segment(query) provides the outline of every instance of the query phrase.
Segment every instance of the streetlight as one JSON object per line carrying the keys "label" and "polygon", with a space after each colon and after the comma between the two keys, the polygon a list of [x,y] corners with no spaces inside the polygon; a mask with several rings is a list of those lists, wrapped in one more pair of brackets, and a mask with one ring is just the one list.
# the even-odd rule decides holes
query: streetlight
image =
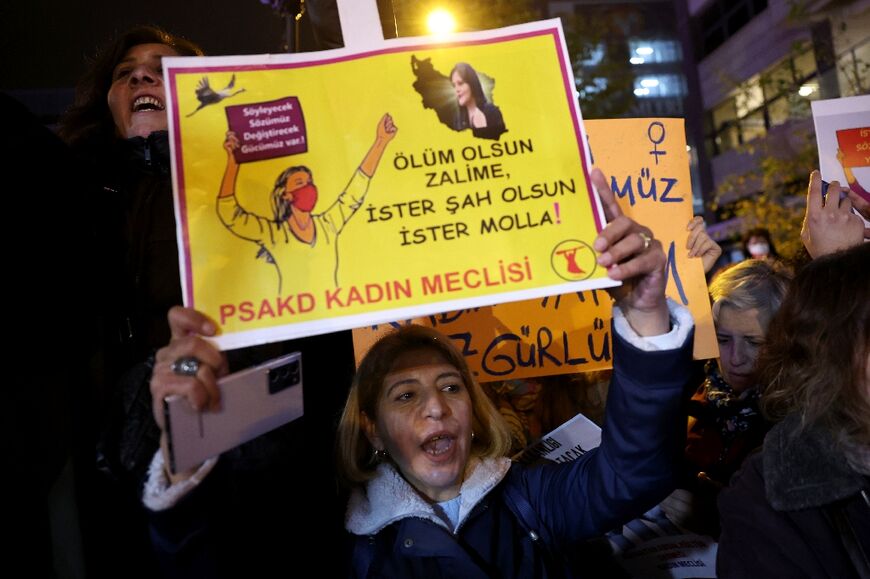
{"label": "streetlight", "polygon": [[429,33],[435,35],[441,35],[448,34],[456,30],[456,22],[454,16],[447,10],[442,8],[438,8],[429,13],[426,20]]}

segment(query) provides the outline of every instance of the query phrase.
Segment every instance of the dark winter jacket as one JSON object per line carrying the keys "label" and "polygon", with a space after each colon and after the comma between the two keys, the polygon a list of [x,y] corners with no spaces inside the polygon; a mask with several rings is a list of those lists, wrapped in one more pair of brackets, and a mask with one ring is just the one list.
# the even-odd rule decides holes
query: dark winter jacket
{"label": "dark winter jacket", "polygon": [[91,220],[99,265],[96,276],[89,280],[98,307],[97,317],[100,330],[98,354],[92,362],[95,404],[104,434],[101,446],[101,468],[116,478],[140,482],[156,445],[159,432],[153,422],[148,387],[150,368],[143,364],[152,352],[168,342],[169,332],[166,315],[170,307],[181,303],[174,214],[169,164],[169,150],[167,132],[154,132],[147,138],[81,143],[75,150],[88,180],[88,186],[95,201]]}
{"label": "dark winter jacket", "polygon": [[601,446],[572,462],[535,467],[512,466],[508,474],[509,463],[490,460],[479,464],[462,486],[459,528],[454,533],[389,465],[381,465],[378,477],[370,482],[365,493],[357,491],[350,501],[347,528],[356,535],[352,557],[353,577],[452,577],[475,578],[498,577],[564,577],[567,563],[562,553],[569,552],[573,544],[610,530],[643,513],[672,490],[685,433],[681,399],[691,371],[691,335],[679,350],[643,352],[614,334],[614,372],[608,399]]}
{"label": "dark winter jacket", "polygon": [[[801,431],[798,416],[791,416],[771,430],[765,440],[762,452],[748,459],[729,487],[720,494],[719,505],[722,528],[716,569],[722,578],[770,577],[850,579],[870,576],[870,567],[866,563],[870,542],[870,478],[853,471],[826,431],[817,427]],[[847,546],[863,545],[865,574],[860,574]],[[860,550],[854,550],[860,561]]]}
{"label": "dark winter jacket", "polygon": [[[97,160],[94,181],[102,199],[95,220],[100,228],[101,278],[93,283],[95,293],[99,291],[103,334],[101,359],[94,364],[100,371],[106,408],[102,417],[105,425],[100,443],[100,468],[113,476],[98,480],[99,505],[106,515],[100,522],[100,556],[115,577],[122,561],[128,577],[159,576],[149,540],[147,521],[140,500],[143,480],[159,442],[159,430],[153,418],[150,388],[151,369],[150,354],[169,342],[168,309],[182,303],[167,133],[157,132],[148,137],[117,142],[111,151],[92,151],[90,157]],[[305,362],[306,382],[335,385],[330,388],[305,388],[305,418],[230,451],[222,460],[220,481],[221,525],[214,526],[217,532],[245,527],[244,536],[229,543],[215,542],[222,556],[235,549],[251,552],[255,543],[276,557],[263,559],[257,568],[277,568],[282,554],[309,552],[308,536],[341,541],[340,506],[316,508],[324,520],[297,527],[282,535],[290,544],[275,545],[269,525],[281,525],[299,515],[300,510],[289,499],[277,505],[259,499],[263,496],[307,496],[315,503],[338,503],[332,475],[333,422],[353,373],[350,332],[230,351],[227,356],[231,370],[238,370],[290,351],[302,351]],[[223,557],[212,562],[232,577],[253,566],[229,567]],[[308,464],[312,471],[300,477],[296,464]]]}
{"label": "dark winter jacket", "polygon": [[[99,245],[104,252],[101,284],[103,332],[102,378],[110,405],[106,411],[105,427],[100,446],[101,467],[134,487],[134,495],[137,499],[150,461],[159,445],[160,432],[154,420],[149,386],[154,352],[169,343],[170,334],[167,316],[169,309],[182,303],[177,244],[177,234],[171,183],[168,135],[167,131],[157,131],[144,138],[138,137],[117,142],[113,149],[101,158],[97,180],[102,194]],[[232,351],[229,355],[230,369],[238,370],[286,352],[287,346],[273,345]]]}

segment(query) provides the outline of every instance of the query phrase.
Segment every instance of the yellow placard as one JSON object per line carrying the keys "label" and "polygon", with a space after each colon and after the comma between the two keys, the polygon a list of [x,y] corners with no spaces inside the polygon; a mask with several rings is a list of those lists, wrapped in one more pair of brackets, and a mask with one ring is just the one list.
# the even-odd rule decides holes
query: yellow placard
{"label": "yellow placard", "polygon": [[[585,122],[594,164],[611,177],[611,186],[623,211],[637,221],[651,228],[666,251],[668,280],[667,295],[691,309],[696,325],[694,355],[696,359],[715,358],[718,354],[704,272],[699,258],[689,259],[685,246],[688,235],[686,227],[693,215],[689,162],[682,119],[616,119]],[[610,325],[611,301],[605,292],[594,291],[499,305],[478,310],[468,310],[414,319],[413,323],[429,325],[452,337],[463,352],[472,370],[481,382],[597,370],[611,367]],[[357,363],[374,341],[396,324],[353,330]]]}
{"label": "yellow placard", "polygon": [[718,346],[715,336],[705,276],[700,258],[689,259],[686,247],[688,235],[687,226],[693,215],[691,180],[683,119],[663,119],[627,119],[586,121],[586,128],[594,164],[610,177],[612,189],[623,212],[651,229],[662,244],[667,257],[668,296],[689,308],[696,323],[694,354],[695,359],[718,358]]}
{"label": "yellow placard", "polygon": [[[473,374],[481,382],[590,371],[611,368],[612,356],[610,334],[611,300],[607,293],[599,290],[592,290],[423,317],[403,322],[433,327],[451,338],[464,355]],[[401,324],[393,323],[353,330],[354,352],[358,364],[376,339]]]}
{"label": "yellow placard", "polygon": [[571,72],[558,20],[456,37],[448,45],[410,39],[371,53],[347,51],[302,55],[168,59],[165,65],[185,303],[210,315],[220,327],[219,346],[228,348],[503,302],[613,285],[595,261],[591,245],[602,226],[602,213],[589,185],[584,141]]}

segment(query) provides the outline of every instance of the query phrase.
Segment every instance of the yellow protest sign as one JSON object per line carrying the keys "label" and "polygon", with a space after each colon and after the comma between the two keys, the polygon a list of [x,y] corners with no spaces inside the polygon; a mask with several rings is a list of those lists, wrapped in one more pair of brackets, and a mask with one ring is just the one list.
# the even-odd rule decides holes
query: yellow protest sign
{"label": "yellow protest sign", "polygon": [[690,259],[686,249],[688,233],[686,228],[693,215],[691,182],[683,119],[627,119],[586,121],[586,127],[594,165],[611,178],[611,187],[623,212],[637,221],[651,228],[657,239],[661,241],[667,257],[668,295],[691,310],[696,324],[694,354],[695,359],[718,358],[718,351],[704,272],[700,258]]}
{"label": "yellow protest sign", "polygon": [[220,327],[219,346],[226,348],[492,304],[613,285],[596,262],[590,245],[603,225],[602,213],[588,183],[587,158],[570,66],[558,20],[454,37],[448,45],[424,39],[397,39],[372,52],[342,50],[301,55],[167,59],[165,63],[183,284],[185,303],[210,315]]}
{"label": "yellow protest sign", "polygon": [[352,330],[357,364],[379,337],[402,324],[411,323],[432,327],[450,337],[463,354],[473,374],[481,382],[590,371],[610,368],[612,364],[610,336],[611,300],[607,293],[599,290],[593,290],[434,315],[407,321]]}
{"label": "yellow protest sign", "polygon": [[[594,164],[611,177],[611,186],[623,211],[639,222],[650,227],[662,243],[667,256],[668,296],[691,309],[696,325],[694,355],[696,359],[715,358],[718,352],[703,268],[699,259],[688,259],[685,246],[688,235],[686,226],[692,217],[692,198],[683,119],[615,119],[585,121]],[[413,323],[431,326],[452,337],[465,355],[470,367],[481,382],[597,370],[611,367],[610,327],[611,301],[605,292],[591,291],[417,318]],[[354,329],[354,347],[358,363],[374,341],[396,324]]]}

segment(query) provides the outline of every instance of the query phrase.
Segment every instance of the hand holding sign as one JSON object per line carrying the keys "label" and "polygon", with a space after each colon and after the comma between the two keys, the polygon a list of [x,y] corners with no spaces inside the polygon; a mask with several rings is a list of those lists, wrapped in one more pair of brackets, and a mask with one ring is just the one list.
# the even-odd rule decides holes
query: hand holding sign
{"label": "hand holding sign", "polygon": [[[157,351],[150,385],[153,400],[155,421],[163,428],[163,399],[170,395],[177,394],[186,397],[193,408],[199,410],[208,408],[216,411],[220,402],[216,379],[228,373],[227,357],[202,337],[212,337],[216,331],[214,323],[203,314],[195,309],[175,306],[168,312],[168,320],[171,333],[170,343]],[[183,359],[197,360],[196,371],[179,370],[175,363]]]}
{"label": "hand holding sign", "polygon": [[610,175],[609,184],[623,213],[633,218],[651,229],[662,246],[666,256],[665,277],[668,296],[691,309],[696,324],[694,356],[698,359],[717,357],[718,351],[701,260],[691,258],[682,250],[686,242],[686,223],[692,219],[692,198],[690,173],[683,123],[676,119],[620,119],[616,120],[590,120],[585,123],[597,165],[606,175]]}
{"label": "hand holding sign", "polygon": [[838,181],[844,188],[848,187],[866,202],[870,203],[870,142],[870,114],[870,94],[826,100],[815,100],[811,102],[819,157],[819,166],[822,180],[828,182]]}
{"label": "hand holding sign", "polygon": [[[390,44],[375,51],[349,50],[336,54],[244,56],[170,62],[167,71],[175,163],[180,255],[185,303],[213,317],[218,329],[216,344],[230,348],[459,309],[606,287],[614,284],[596,264],[592,243],[604,223],[588,182],[583,127],[557,21],[507,30],[456,35],[447,43],[426,40]],[[497,108],[490,97],[474,99],[478,110],[464,131],[455,127],[458,98],[445,71],[471,60],[499,82]],[[185,114],[197,108],[196,90],[204,75],[222,86],[233,77],[246,92],[188,119]],[[342,94],[373,75],[398,81],[356,95],[352,108],[327,95]],[[430,95],[423,69],[435,72],[445,94]],[[225,111],[227,126],[201,120],[220,109]],[[548,124],[526,112],[548,110]],[[523,90],[530,74],[542,90]],[[511,118],[508,139],[502,116]]]}
{"label": "hand holding sign", "polygon": [[[851,158],[839,148],[837,150],[837,159],[842,167],[846,180],[848,186],[851,192],[850,197],[860,199],[863,205],[870,203],[870,195],[857,180],[852,169],[854,167],[859,167],[868,164],[866,159],[870,158],[870,154],[864,153],[864,161]],[[860,133],[866,133],[870,136],[870,129],[860,129]],[[844,131],[838,131],[838,136]]]}
{"label": "hand holding sign", "polygon": [[811,173],[807,196],[807,208],[801,231],[801,238],[810,255],[814,258],[856,245],[862,242],[866,237],[870,237],[870,229],[865,228],[861,218],[852,212],[852,202],[849,197],[842,197],[838,194],[841,189],[838,182],[834,181],[828,186],[828,193],[823,199],[821,177],[818,171]]}
{"label": "hand holding sign", "polygon": [[594,243],[594,249],[600,253],[596,262],[606,268],[611,279],[624,282],[622,286],[609,291],[634,330],[641,336],[650,336],[668,333],[669,317],[665,296],[666,281],[664,268],[666,260],[661,243],[652,237],[652,231],[624,215],[616,202],[613,192],[600,169],[594,169],[591,175],[592,182],[601,199],[605,214],[609,222]]}
{"label": "hand holding sign", "polygon": [[704,221],[701,216],[694,216],[687,226],[689,233],[686,246],[690,258],[700,257],[702,261],[705,274],[709,272],[722,253],[722,248],[707,234]]}
{"label": "hand holding sign", "polygon": [[[850,189],[847,194],[853,205],[853,207],[863,218],[866,222],[870,222],[870,202],[861,195]],[[869,236],[865,231],[865,239]]]}

